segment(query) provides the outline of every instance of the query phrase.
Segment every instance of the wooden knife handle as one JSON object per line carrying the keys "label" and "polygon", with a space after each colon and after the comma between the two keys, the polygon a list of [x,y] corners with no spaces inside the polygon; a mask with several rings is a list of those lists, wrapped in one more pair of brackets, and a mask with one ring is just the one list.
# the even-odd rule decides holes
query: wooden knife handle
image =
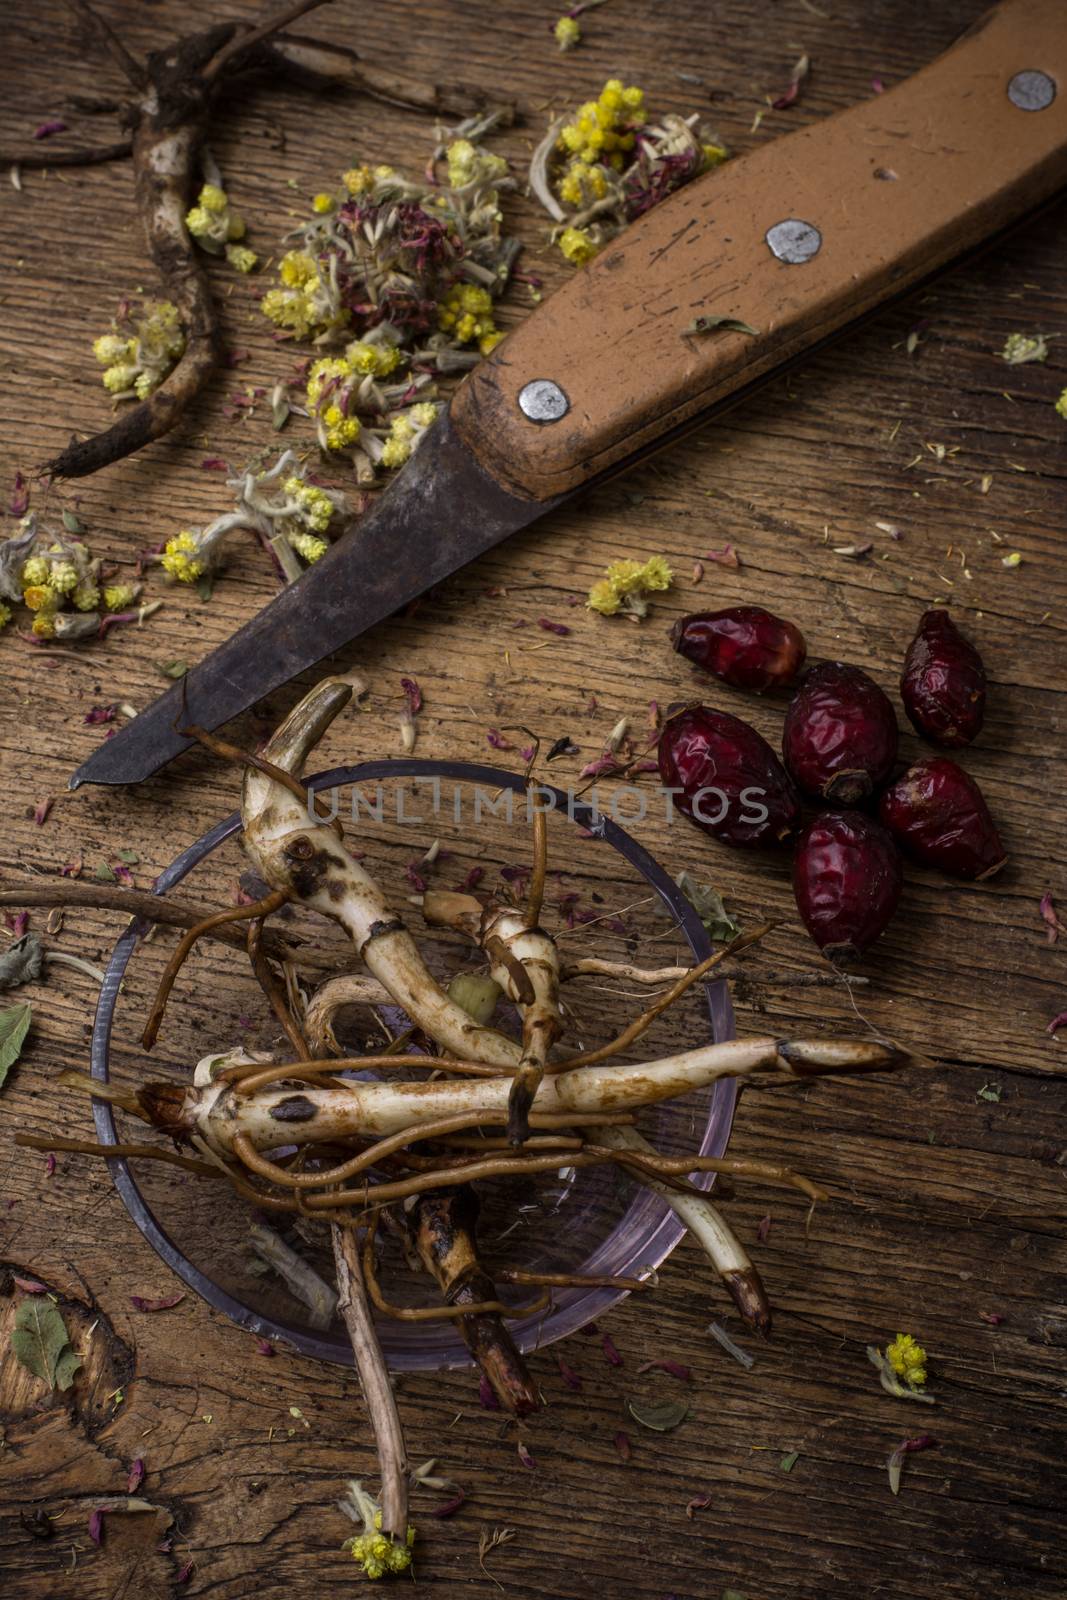
{"label": "wooden knife handle", "polygon": [[[601,474],[799,354],[1021,216],[1067,181],[1067,3],[1063,0],[1004,0],[941,58],[892,90],[757,149],[690,184],[632,225],[549,299],[466,378],[451,403],[452,423],[487,472],[515,495],[545,502]],[[765,236],[787,218],[814,227],[822,238],[816,254],[794,265],[775,256]],[[519,396],[533,380],[548,380],[562,392],[566,413],[552,420],[530,420]],[[686,332],[700,316],[738,318],[759,331],[756,337],[722,330],[696,336]],[[1055,94],[1042,110],[1020,107],[1042,84],[1021,74],[1044,74]]]}

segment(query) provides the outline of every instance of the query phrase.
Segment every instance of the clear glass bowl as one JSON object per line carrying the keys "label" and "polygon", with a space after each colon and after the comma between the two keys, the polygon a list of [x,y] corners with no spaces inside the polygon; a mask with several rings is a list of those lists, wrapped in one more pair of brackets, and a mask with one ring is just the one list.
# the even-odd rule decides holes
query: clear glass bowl
{"label": "clear glass bowl", "polygon": [[[247,1246],[252,1207],[235,1194],[151,1161],[113,1157],[107,1165],[130,1215],[162,1259],[185,1284],[248,1331],[324,1360],[351,1366],[352,1357],[341,1323],[318,1329],[281,1280],[263,1270]],[[642,966],[685,964],[711,953],[707,932],[668,874],[619,823],[551,788],[558,809],[549,818],[549,884],[545,920],[555,911],[565,958],[591,952]],[[685,1231],[667,1204],[612,1166],[567,1170],[543,1178],[480,1182],[479,1252],[485,1265],[600,1275],[645,1275],[662,1265]],[[325,772],[308,781],[314,790],[337,790],[343,817],[358,793],[366,806],[382,796],[382,819],[374,818],[374,872],[397,907],[411,894],[412,826],[429,821],[414,808],[434,804],[431,832],[442,844],[434,881],[450,888],[468,861],[488,875],[495,859],[509,864],[528,853],[528,829],[487,811],[470,824],[475,790],[500,800],[509,791],[522,814],[524,778],[490,766],[410,759],[369,762]],[[238,1042],[220,1035],[211,996],[222,978],[227,985],[227,1026],[234,998],[253,1015],[238,1018],[246,1030],[273,1026],[241,951],[203,940],[180,975],[156,1055],[147,1060],[137,1041],[164,951],[143,940],[149,925],[136,921],[118,938],[100,995],[92,1033],[91,1070],[95,1079],[134,1083],[167,1074],[188,1081],[194,1060]],[[638,1126],[664,1153],[720,1156],[727,1147],[736,1096],[734,1080],[719,1080],[710,1090],[642,1111]],[[727,985],[709,982],[692,990],[619,1060],[644,1058],[735,1035]],[[646,1008],[651,991],[602,979],[564,986],[572,1014],[569,1041],[586,1050],[614,1037],[629,1017]],[[379,1330],[389,1365],[398,1371],[470,1366],[471,1359],[454,1324],[382,1320]],[[570,1334],[621,1300],[624,1292],[609,1288],[555,1288],[549,1310],[509,1322],[517,1343],[526,1352]],[[218,903],[220,882],[238,870],[236,812],[203,835],[162,873],[153,889],[163,896],[191,875],[203,881],[205,903]],[[398,1245],[382,1233],[381,1284],[390,1298],[411,1304],[436,1304],[434,1285],[409,1271]],[[283,926],[308,933],[308,958],[326,961],[321,975],[354,967],[352,951],[321,917]],[[418,931],[420,946],[439,979],[473,963],[470,947]],[[288,1240],[332,1283],[326,1227],[298,1220]],[[144,1138],[136,1123],[101,1100],[92,1102],[98,1137],[104,1145]],[[189,1059],[168,1069],[163,1057],[176,1025],[188,1038]],[[501,1289],[501,1297],[517,1305],[534,1298],[530,1289]],[[186,1004],[175,1026],[171,1012],[185,994]],[[692,1174],[693,1181],[708,1187],[709,1174]],[[263,1220],[284,1232],[273,1214]]]}

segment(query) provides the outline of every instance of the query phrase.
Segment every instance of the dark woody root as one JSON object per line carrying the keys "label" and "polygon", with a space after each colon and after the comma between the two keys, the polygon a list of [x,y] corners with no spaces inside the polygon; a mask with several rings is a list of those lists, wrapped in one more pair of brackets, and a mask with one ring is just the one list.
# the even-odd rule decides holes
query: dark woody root
{"label": "dark woody root", "polygon": [[42,469],[56,479],[86,476],[133,453],[170,431],[205,387],[222,359],[222,336],[202,259],[183,222],[198,181],[201,153],[215,109],[261,80],[280,79],[320,92],[332,89],[356,90],[387,102],[439,114],[468,113],[485,102],[481,94],[451,91],[364,63],[354,52],[335,45],[280,33],[290,22],[330,0],[300,0],[258,24],[220,23],[138,60],[84,0],[69,0],[73,10],[95,28],[120,66],[133,91],[118,113],[133,138],[93,150],[1,156],[0,163],[31,166],[88,165],[132,154],[136,203],[164,295],[177,306],[186,338],[185,352],[167,378],[148,398],[128,408],[110,427],[83,440],[74,440]]}

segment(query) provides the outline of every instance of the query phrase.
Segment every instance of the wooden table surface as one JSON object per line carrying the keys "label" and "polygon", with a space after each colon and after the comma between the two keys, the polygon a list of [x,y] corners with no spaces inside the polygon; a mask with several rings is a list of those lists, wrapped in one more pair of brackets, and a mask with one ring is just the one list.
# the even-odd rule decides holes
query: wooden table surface
{"label": "wooden table surface", "polygon": [[[1067,908],[1062,792],[1067,574],[1062,557],[1067,428],[1052,407],[1067,378],[1066,228],[1062,205],[631,477],[556,513],[342,655],[369,678],[368,716],[347,718],[329,738],[326,760],[396,753],[401,674],[422,682],[419,755],[487,760],[486,728],[510,721],[582,748],[555,770],[562,783],[598,753],[615,721],[691,691],[697,678],[667,647],[665,626],[693,608],[754,601],[796,619],[814,652],[857,662],[894,693],[904,647],[923,608],[946,599],[983,651],[991,682],[987,728],[963,761],[984,787],[1012,857],[992,884],[962,886],[910,867],[901,912],[865,968],[862,1017],[930,1058],[909,1073],[742,1098],[731,1149],[803,1166],[833,1192],[806,1229],[801,1197],[740,1181],[728,1215],[755,1252],[776,1310],[774,1336],[756,1349],[688,1243],[671,1258],[655,1295],[622,1304],[603,1321],[626,1365],[608,1366],[594,1337],[563,1347],[583,1386],[567,1388],[551,1349],[532,1360],[549,1408],[523,1430],[537,1469],[520,1465],[514,1429],[481,1408],[469,1373],[404,1377],[398,1388],[413,1461],[435,1456],[468,1497],[457,1516],[435,1522],[419,1496],[417,1581],[447,1595],[710,1597],[1061,1598],[1064,1594],[1064,1047],[1045,1028],[1067,1002],[1067,938],[1048,943],[1038,903],[1050,888]],[[348,1530],[334,1504],[347,1477],[374,1478],[374,1455],[354,1375],[280,1352],[271,1360],[192,1295],[167,1313],[137,1314],[129,1296],[170,1294],[178,1285],[134,1228],[99,1161],[14,1148],[14,1131],[91,1133],[88,1106],[59,1099],[57,1071],[85,1064],[94,982],[56,965],[47,982],[17,992],[35,1006],[31,1043],[0,1096],[4,1172],[0,1258],[57,1293],[86,1365],[69,1395],[48,1397],[6,1345],[20,1291],[0,1297],[0,1590],[14,1597],[302,1596],[362,1581],[339,1547]],[[547,119],[617,75],[644,87],[651,108],[702,112],[736,152],[848,105],[929,61],[984,10],[980,1],[616,0],[586,15],[581,48],[561,56],[548,33],[554,9],[522,0],[336,5],[303,23],[411,73],[516,100],[521,116],[495,143],[521,170]],[[129,793],[88,789],[32,820],[101,736],[85,719],[93,703],[147,704],[165,685],[158,663],[199,658],[269,599],[274,583],[258,550],[235,542],[211,602],[151,577],[160,612],[93,645],[38,652],[8,629],[1,638],[0,723],[5,778],[4,887],[41,883],[81,856],[86,880],[121,847],[136,852],[139,886],[236,802],[236,772],[193,757]],[[125,164],[3,183],[0,478],[5,506],[15,480],[107,416],[90,345],[123,292],[153,287]],[[263,409],[234,416],[230,400],[289,367],[255,305],[263,283],[216,274],[228,346],[245,354],[171,438],[90,479],[32,493],[42,514],[77,508],[93,551],[119,563],[226,508],[205,454],[240,462],[273,442]],[[433,136],[425,116],[352,97],[317,98],[274,85],[222,117],[212,145],[258,250],[271,255],[297,208],[355,158],[420,168]],[[72,92],[110,94],[122,87],[98,40],[55,0],[9,17],[0,149],[21,149]],[[744,923],[780,916],[767,959],[801,968],[819,964],[796,919],[785,862],[746,858],[651,816],[636,832],[671,867],[714,882]],[[640,628],[570,605],[617,554],[668,556],[680,580]],[[740,1028],[859,1027],[847,994],[790,989],[739,1005]],[[928,1348],[935,1407],[909,1406],[882,1393],[863,1347],[909,1330]],[[692,1368],[690,1419],[669,1436],[623,1422],[623,1395],[677,1390],[634,1369],[664,1354]],[[219,14],[208,2],[114,3],[106,13],[138,52]],[[73,909],[48,945],[95,963],[105,960],[122,918]],[[88,1539],[89,1511],[123,1488],[137,1456],[156,1515],[110,1515],[102,1548]],[[523,197],[507,205],[527,270],[560,279],[541,214]],[[998,355],[1009,332],[1053,334],[1048,362],[1009,368]],[[940,1447],[910,1458],[899,1498],[890,1495],[885,1459],[902,1438],[927,1430]],[[814,67],[796,105],[751,124],[805,49]],[[204,1013],[233,1018],[221,979],[195,1017],[176,1020],[166,1058],[177,1061]],[[777,738],[782,710],[717,688],[710,697]],[[704,1331],[714,1316],[754,1350],[745,1372]],[[110,120],[69,113],[66,143],[112,138]],[[690,581],[694,561],[730,542],[742,561]],[[20,1518],[41,1508],[60,1518],[52,1541],[32,1539]],[[478,1564],[479,1533],[496,1527],[516,1535]],[[515,631],[542,616],[567,622],[567,637]],[[620,1461],[612,1437],[626,1426],[634,1458]],[[526,313],[530,294],[514,289],[510,317]],[[905,726],[901,754],[921,752]]]}

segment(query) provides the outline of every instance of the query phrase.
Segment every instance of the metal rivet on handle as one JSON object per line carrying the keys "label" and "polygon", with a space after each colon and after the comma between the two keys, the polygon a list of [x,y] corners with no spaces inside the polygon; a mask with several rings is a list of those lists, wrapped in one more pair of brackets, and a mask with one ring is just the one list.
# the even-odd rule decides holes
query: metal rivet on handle
{"label": "metal rivet on handle", "polygon": [[1056,84],[1044,71],[1029,69],[1018,72],[1010,81],[1008,88],[1008,97],[1017,108],[1030,112],[1046,109],[1056,97]]}
{"label": "metal rivet on handle", "polygon": [[776,258],[788,264],[802,264],[812,259],[821,248],[822,236],[815,226],[799,219],[788,218],[772,226],[765,234],[766,243]]}
{"label": "metal rivet on handle", "polygon": [[535,379],[525,384],[518,396],[519,407],[528,419],[539,424],[553,423],[565,416],[569,409],[569,402],[564,392],[557,383],[549,379]]}

